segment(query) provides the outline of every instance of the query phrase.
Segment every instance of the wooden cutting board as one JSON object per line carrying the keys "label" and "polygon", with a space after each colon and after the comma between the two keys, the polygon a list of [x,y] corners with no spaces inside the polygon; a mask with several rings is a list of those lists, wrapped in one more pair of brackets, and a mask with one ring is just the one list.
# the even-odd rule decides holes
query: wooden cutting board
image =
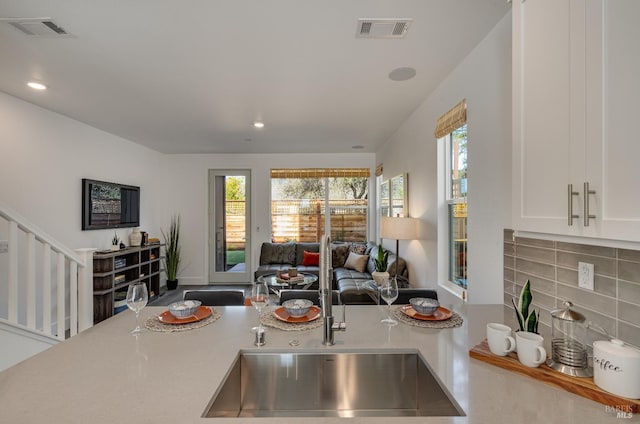
{"label": "wooden cutting board", "polygon": [[506,356],[502,357],[491,353],[486,338],[484,341],[472,348],[469,352],[470,357],[477,359],[502,368],[532,377],[538,380],[561,388],[570,392],[609,406],[618,408],[627,412],[638,413],[640,410],[640,400],[624,398],[607,392],[595,385],[592,378],[584,378],[572,377],[554,370],[544,364],[536,368],[526,367],[519,362],[515,353],[510,353]]}

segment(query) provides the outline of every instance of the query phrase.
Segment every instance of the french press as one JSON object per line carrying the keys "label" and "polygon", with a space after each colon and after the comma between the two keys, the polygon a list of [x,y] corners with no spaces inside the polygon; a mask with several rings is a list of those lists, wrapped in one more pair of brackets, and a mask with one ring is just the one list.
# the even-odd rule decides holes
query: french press
{"label": "french press", "polygon": [[562,303],[564,308],[558,309],[551,311],[552,321],[552,337],[551,346],[552,354],[546,364],[553,369],[574,377],[590,377],[594,374],[588,363],[588,358],[585,340],[587,328],[584,315],[571,309],[573,305],[569,300]]}

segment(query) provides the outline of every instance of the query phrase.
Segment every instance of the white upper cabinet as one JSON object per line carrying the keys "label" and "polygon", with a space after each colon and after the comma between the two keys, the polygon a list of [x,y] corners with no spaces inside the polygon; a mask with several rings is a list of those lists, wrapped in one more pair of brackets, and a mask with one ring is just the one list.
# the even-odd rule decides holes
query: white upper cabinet
{"label": "white upper cabinet", "polygon": [[614,239],[640,241],[640,136],[634,125],[640,120],[640,26],[638,22],[640,15],[640,0],[617,0],[597,1],[589,0],[587,12],[587,87],[593,90],[587,90],[587,179],[596,182],[601,186],[601,194],[595,196],[598,217],[594,220],[600,237]]}
{"label": "white upper cabinet", "polygon": [[[636,132],[627,125],[640,117],[640,108],[638,104],[640,65],[640,26],[634,26],[632,22],[640,16],[640,0],[515,0],[513,4],[513,226],[515,230],[631,241],[640,241],[640,200],[635,185],[640,179],[640,168],[632,163],[640,158],[640,145]],[[585,215],[595,216],[585,222]]]}

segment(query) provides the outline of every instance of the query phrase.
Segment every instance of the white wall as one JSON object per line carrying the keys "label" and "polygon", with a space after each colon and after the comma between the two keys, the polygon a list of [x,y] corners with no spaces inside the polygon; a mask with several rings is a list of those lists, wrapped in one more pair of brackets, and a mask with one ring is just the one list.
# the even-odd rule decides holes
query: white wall
{"label": "white wall", "polygon": [[[0,198],[3,204],[12,209],[67,247],[73,249],[88,247],[101,249],[109,247],[114,230],[81,231],[81,178],[89,178],[141,186],[141,228],[159,237],[159,228],[167,219],[163,205],[164,201],[165,156],[136,144],[0,92]],[[0,299],[7,299],[7,253],[0,254]],[[0,239],[6,240],[8,227],[5,219],[0,219]],[[26,301],[26,287],[22,284],[19,289],[19,304],[24,305]],[[128,245],[128,235],[132,229],[118,229],[117,233]],[[7,304],[4,300],[0,305],[0,317],[7,317]],[[21,307],[22,313],[18,316],[22,323],[25,318],[25,310]],[[25,269],[21,267],[19,277],[24,282]]]}
{"label": "white wall", "polygon": [[41,352],[58,343],[57,340],[39,335],[27,330],[9,325],[0,318],[0,346],[2,346],[2,353],[0,356],[0,371],[8,368],[24,360]]}
{"label": "white wall", "polygon": [[[224,155],[203,154],[189,155],[165,155],[0,92],[0,156],[4,159],[0,168],[0,197],[4,203],[71,248],[90,247],[107,248],[113,235],[113,230],[81,231],[81,178],[90,178],[141,186],[141,228],[160,238],[160,228],[167,229],[172,213],[179,212],[182,218],[185,267],[180,277],[183,284],[206,284],[208,280],[208,264],[207,185],[209,169],[250,169],[252,173],[252,213],[253,267],[257,266],[258,254],[261,243],[270,239],[270,194],[269,171],[271,167],[361,167],[374,168],[374,153],[305,155],[301,154],[256,155],[248,154]],[[121,229],[116,232],[126,241],[131,229]],[[3,224],[0,228],[0,240],[3,232]]]}
{"label": "white wall", "polygon": [[400,255],[407,258],[412,284],[421,287],[437,287],[438,279],[446,276],[446,269],[438,269],[439,260],[436,236],[438,211],[437,144],[433,134],[438,117],[463,99],[467,99],[469,191],[468,204],[468,252],[469,302],[474,303],[502,303],[502,246],[503,228],[510,226],[511,197],[511,16],[509,12],[491,32],[457,67],[407,120],[377,154],[377,163],[383,162],[385,179],[408,171],[410,216],[420,218],[428,240],[400,242]]}
{"label": "white wall", "polygon": [[[168,213],[177,212],[181,215],[183,233],[182,237],[185,242],[183,249],[185,259],[184,268],[180,275],[180,284],[206,284],[208,280],[208,235],[209,227],[207,222],[208,206],[208,170],[213,169],[251,169],[252,221],[251,237],[252,243],[252,271],[257,267],[261,243],[271,240],[270,201],[270,168],[305,167],[317,168],[328,167],[357,167],[374,168],[374,154],[370,153],[353,154],[219,154],[193,154],[168,156],[168,164],[167,169],[171,170],[171,177],[167,183],[167,188],[175,191],[174,203],[169,207]],[[370,234],[373,239],[374,224],[370,218]]]}
{"label": "white wall", "polygon": [[[88,178],[141,186],[141,228],[153,235],[159,235],[159,226],[165,218],[164,211],[159,210],[163,197],[163,184],[157,183],[164,178],[165,156],[159,153],[56,113],[47,110],[0,92],[0,156],[3,160],[0,169],[0,200],[71,249],[86,247],[107,248],[113,235],[113,230],[81,231],[81,178]],[[129,229],[119,229],[117,233],[128,242]]]}

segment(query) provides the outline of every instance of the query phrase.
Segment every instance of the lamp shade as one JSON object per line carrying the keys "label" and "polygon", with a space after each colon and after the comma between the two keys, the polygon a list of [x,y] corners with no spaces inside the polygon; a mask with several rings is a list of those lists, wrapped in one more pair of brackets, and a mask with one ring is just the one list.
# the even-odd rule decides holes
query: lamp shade
{"label": "lamp shade", "polygon": [[404,217],[382,217],[381,222],[381,238],[385,239],[408,240],[415,240],[418,236],[418,220],[414,218]]}

